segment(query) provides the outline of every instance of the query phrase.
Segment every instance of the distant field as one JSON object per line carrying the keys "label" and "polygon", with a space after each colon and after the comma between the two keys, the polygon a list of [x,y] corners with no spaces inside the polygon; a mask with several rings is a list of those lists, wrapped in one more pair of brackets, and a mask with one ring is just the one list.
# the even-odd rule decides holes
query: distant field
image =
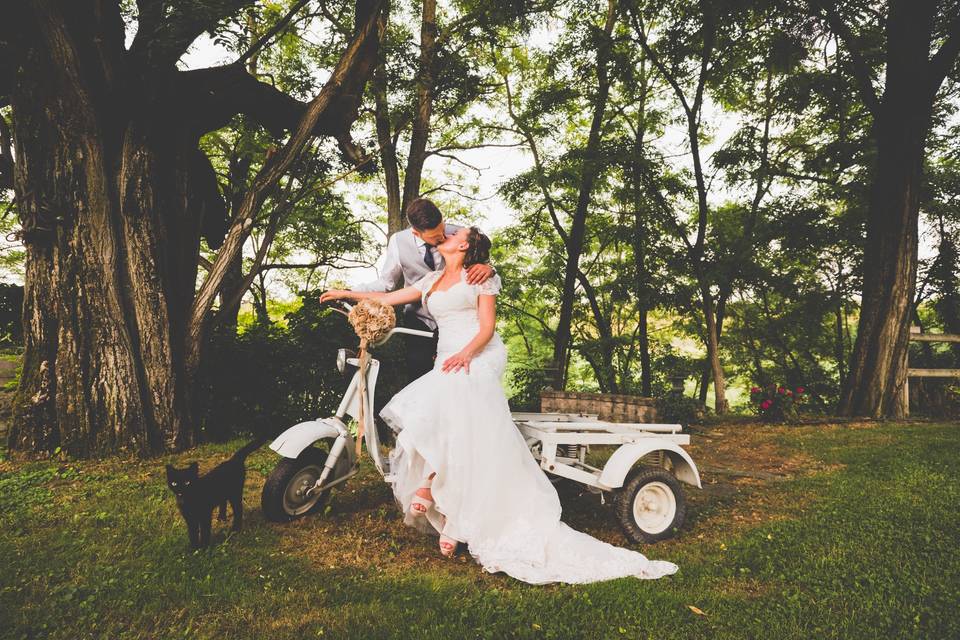
{"label": "distant field", "polygon": [[[124,460],[28,462],[3,451],[0,474],[0,638],[459,638],[960,638],[956,605],[960,598],[960,423],[856,424],[794,427],[718,424],[693,437],[692,456],[704,469],[704,491],[688,488],[688,523],[677,539],[639,549],[650,557],[677,562],[680,573],[658,581],[626,579],[583,586],[528,586],[503,575],[486,574],[469,559],[446,560],[439,555],[434,540],[402,525],[389,492],[370,465],[332,500],[326,512],[283,526],[263,521],[258,493],[276,458],[266,447],[249,458],[244,532],[225,538],[226,526],[215,522],[215,545],[210,551],[189,553],[185,530],[164,480],[163,463],[199,460],[204,470],[224,459],[243,442],[204,446],[188,453],[144,462]],[[564,520],[615,544],[625,544],[608,502],[563,486]]]}

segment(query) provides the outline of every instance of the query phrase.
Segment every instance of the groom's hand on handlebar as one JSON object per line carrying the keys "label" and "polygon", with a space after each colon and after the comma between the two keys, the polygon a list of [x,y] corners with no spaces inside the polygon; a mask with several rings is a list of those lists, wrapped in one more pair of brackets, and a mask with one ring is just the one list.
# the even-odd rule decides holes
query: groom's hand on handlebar
{"label": "groom's hand on handlebar", "polygon": [[472,285],[481,284],[492,276],[494,272],[494,270],[491,265],[483,263],[478,263],[471,266],[467,269],[467,282]]}

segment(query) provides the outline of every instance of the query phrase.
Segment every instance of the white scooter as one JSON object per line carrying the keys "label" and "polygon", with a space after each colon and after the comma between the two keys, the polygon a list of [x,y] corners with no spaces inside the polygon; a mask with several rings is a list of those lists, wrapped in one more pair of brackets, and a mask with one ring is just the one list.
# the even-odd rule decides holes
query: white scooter
{"label": "white scooter", "polygon": [[[517,413],[512,416],[541,468],[557,480],[564,478],[582,484],[595,493],[615,493],[618,518],[626,536],[635,543],[649,543],[672,537],[682,525],[685,515],[685,500],[678,480],[701,488],[699,471],[682,445],[689,444],[689,436],[681,433],[681,424],[626,424],[601,421],[594,415],[554,413]],[[289,521],[318,510],[328,501],[332,489],[355,475],[359,470],[355,439],[346,421],[363,416],[363,439],[373,464],[386,481],[390,481],[389,458],[382,455],[374,419],[373,400],[380,363],[371,357],[366,368],[366,393],[361,393],[360,359],[346,348],[338,350],[337,367],[343,374],[349,365],[357,368],[334,416],[302,422],[285,430],[269,446],[282,457],[264,484],[261,503],[266,519],[277,522]],[[585,461],[590,445],[618,445],[601,470]],[[375,346],[382,345],[398,332],[431,339],[433,333],[397,327]],[[367,404],[360,412],[361,394]]]}

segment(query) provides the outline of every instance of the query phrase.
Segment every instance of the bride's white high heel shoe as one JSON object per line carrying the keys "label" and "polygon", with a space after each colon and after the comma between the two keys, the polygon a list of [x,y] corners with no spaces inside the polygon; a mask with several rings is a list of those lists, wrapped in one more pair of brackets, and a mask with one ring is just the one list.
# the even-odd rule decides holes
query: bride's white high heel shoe
{"label": "bride's white high heel shoe", "polygon": [[451,537],[445,534],[447,522],[446,516],[443,520],[443,526],[440,533],[439,543],[441,554],[447,557],[453,557],[455,554],[461,541]]}
{"label": "bride's white high heel shoe", "polygon": [[[412,515],[416,517],[420,517],[425,516],[426,513],[435,502],[431,499],[425,498],[415,493],[412,498],[409,510]],[[420,488],[429,490],[432,484],[433,476],[431,476],[427,481],[426,485]],[[422,510],[415,508],[415,505],[419,505],[423,507]]]}
{"label": "bride's white high heel shoe", "polygon": [[460,541],[441,533],[439,540],[441,554],[447,557],[453,557]]}

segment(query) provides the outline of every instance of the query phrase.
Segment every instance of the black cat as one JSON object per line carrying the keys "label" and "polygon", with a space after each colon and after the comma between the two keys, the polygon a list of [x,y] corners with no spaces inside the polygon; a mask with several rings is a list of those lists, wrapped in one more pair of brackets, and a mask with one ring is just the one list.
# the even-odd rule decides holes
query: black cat
{"label": "black cat", "polygon": [[263,444],[268,438],[260,437],[245,445],[226,461],[220,464],[201,477],[198,473],[198,463],[194,462],[184,469],[178,469],[167,463],[166,468],[168,485],[175,495],[181,513],[186,521],[191,549],[208,546],[210,539],[212,512],[215,507],[219,506],[218,520],[226,521],[226,506],[229,501],[233,511],[232,531],[239,531],[241,527],[243,506],[242,501],[245,476],[245,458]]}

